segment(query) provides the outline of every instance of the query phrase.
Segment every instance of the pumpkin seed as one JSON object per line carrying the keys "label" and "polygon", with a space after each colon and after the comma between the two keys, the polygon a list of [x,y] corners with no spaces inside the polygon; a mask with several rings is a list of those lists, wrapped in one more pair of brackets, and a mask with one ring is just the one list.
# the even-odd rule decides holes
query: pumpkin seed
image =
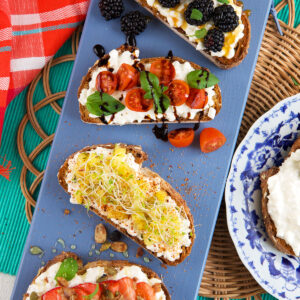
{"label": "pumpkin seed", "polygon": [[115,276],[113,275],[117,274],[118,271],[113,267],[107,267],[105,270],[106,273],[110,276]]}
{"label": "pumpkin seed", "polygon": [[30,300],[38,300],[38,296],[36,292],[32,292],[30,295]]}
{"label": "pumpkin seed", "polygon": [[113,242],[111,245],[111,249],[116,252],[122,253],[128,250],[126,249],[128,248],[126,243],[124,242]]}
{"label": "pumpkin seed", "polygon": [[108,278],[108,276],[104,274],[105,275],[103,275],[96,280],[97,283],[100,283],[107,280]]}
{"label": "pumpkin seed", "polygon": [[32,246],[30,249],[30,253],[33,255],[37,255],[42,254],[44,253],[42,249],[40,247],[36,246]]}
{"label": "pumpkin seed", "polygon": [[97,225],[95,229],[94,238],[96,243],[105,243],[107,239],[107,232],[105,226],[101,223]]}
{"label": "pumpkin seed", "polygon": [[101,252],[105,251],[111,247],[111,243],[109,242],[107,242],[103,244],[102,245],[100,249],[100,253]]}

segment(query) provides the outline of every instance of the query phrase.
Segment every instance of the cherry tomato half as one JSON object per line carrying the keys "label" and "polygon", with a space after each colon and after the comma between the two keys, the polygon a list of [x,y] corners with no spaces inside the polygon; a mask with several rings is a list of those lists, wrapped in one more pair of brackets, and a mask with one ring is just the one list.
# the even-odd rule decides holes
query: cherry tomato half
{"label": "cherry tomato half", "polygon": [[119,68],[117,72],[118,86],[118,90],[122,90],[122,91],[130,89],[136,86],[138,82],[139,78],[139,72],[132,66],[128,64],[124,63],[119,67]]}
{"label": "cherry tomato half", "polygon": [[42,300],[59,300],[63,299],[61,297],[61,292],[60,294],[61,287],[57,287],[57,288],[52,289],[44,294],[42,297]]}
{"label": "cherry tomato half", "polygon": [[[91,283],[85,283],[76,286],[73,288],[76,293],[78,297],[75,299],[80,300],[84,300],[86,299],[85,295],[86,296],[93,294],[96,290],[97,286],[97,284]],[[102,293],[102,288],[99,284],[99,288],[98,291],[94,297],[91,299],[95,300],[93,299],[97,300],[101,298],[100,297]]]}
{"label": "cherry tomato half", "polygon": [[117,76],[111,72],[107,71],[103,71],[99,73],[96,80],[96,87],[98,91],[101,91],[108,94],[113,94],[117,87]]}
{"label": "cherry tomato half", "polygon": [[169,84],[167,92],[166,93],[169,97],[172,105],[175,106],[179,106],[185,103],[189,96],[189,92],[190,90],[189,86],[185,81],[179,80],[174,80]]}
{"label": "cherry tomato half", "polygon": [[144,282],[138,282],[136,286],[136,295],[141,297],[142,299],[147,300],[155,300],[155,293],[152,287],[148,284]]}
{"label": "cherry tomato half", "polygon": [[133,281],[132,279],[128,277],[125,277],[117,281],[113,280],[106,281],[102,283],[105,287],[105,289],[106,289],[112,292],[115,295],[117,291],[118,292],[121,294],[124,300],[135,300],[136,298],[136,293],[134,287]]}
{"label": "cherry tomato half", "polygon": [[145,99],[144,96],[145,92],[143,89],[139,88],[135,88],[127,92],[127,94],[125,98],[125,105],[131,110],[139,112],[146,112],[150,110],[153,106],[153,100],[151,99]]}
{"label": "cherry tomato half", "polygon": [[207,153],[212,152],[218,149],[224,145],[226,141],[226,137],[218,129],[212,128],[204,128],[200,134],[200,147],[202,152]]}
{"label": "cherry tomato half", "polygon": [[174,79],[175,75],[176,74],[175,69],[171,61],[168,59],[162,58],[164,59],[157,59],[153,62],[152,63],[150,67],[150,72],[157,76],[159,78],[160,84],[167,85]]}
{"label": "cherry tomato half", "polygon": [[186,147],[190,145],[193,141],[194,137],[194,130],[190,128],[181,128],[169,132],[168,135],[169,142],[174,146],[177,147]]}
{"label": "cherry tomato half", "polygon": [[190,93],[186,103],[190,108],[195,109],[200,109],[204,108],[208,101],[208,98],[204,89],[202,89],[190,88]]}

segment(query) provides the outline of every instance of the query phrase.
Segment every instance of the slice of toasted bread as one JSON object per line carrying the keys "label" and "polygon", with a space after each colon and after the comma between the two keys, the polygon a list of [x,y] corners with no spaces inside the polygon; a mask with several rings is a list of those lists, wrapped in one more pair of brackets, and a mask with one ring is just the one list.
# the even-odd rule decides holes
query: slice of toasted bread
{"label": "slice of toasted bread", "polygon": [[[83,89],[89,89],[89,83],[91,80],[93,72],[97,69],[99,64],[101,64],[101,61],[106,61],[109,57],[108,53],[96,62],[89,70],[87,74],[83,77],[80,85],[78,91],[78,100],[80,97],[80,95]],[[189,123],[206,122],[212,120],[208,115],[203,113],[203,111],[199,111],[193,119],[186,119],[181,117],[174,121],[165,121],[164,123],[179,123],[177,122],[185,123]],[[89,117],[91,116],[85,105],[82,105],[79,101],[79,108],[80,114],[82,121],[88,123],[92,123],[100,125],[105,125],[100,117],[96,118]],[[218,114],[221,108],[222,104],[222,100],[220,87],[216,84],[214,87],[215,94],[214,99],[214,106],[212,106],[216,111],[216,115]],[[130,46],[125,44],[117,49],[120,53],[126,51],[134,52],[137,48]],[[144,120],[140,123],[136,122],[127,122],[126,124],[140,124],[163,123],[160,120],[156,121],[152,120]],[[155,58],[150,58],[140,59],[141,63],[147,64],[152,62],[157,59],[162,58],[163,57],[157,57]],[[195,70],[203,69],[209,72],[210,71],[206,68],[201,67],[193,62],[189,62]],[[187,61],[183,59],[175,56],[171,60],[183,63]]]}
{"label": "slice of toasted bread", "polygon": [[[240,64],[247,54],[250,42],[251,34],[251,27],[248,16],[244,11],[241,18],[241,20],[244,26],[244,32],[243,30],[244,36],[238,42],[235,48],[235,55],[229,59],[225,57],[219,57],[210,55],[207,50],[197,50],[202,54],[220,68],[224,69],[228,69],[236,66]],[[134,0],[146,9],[155,16],[173,31],[190,44],[196,48],[197,47],[197,43],[190,41],[188,37],[182,28],[178,27],[172,27],[168,22],[166,17],[159,13],[159,12],[156,8],[152,7],[147,4],[147,0]],[[241,1],[235,1],[236,6],[241,6],[243,5]]]}
{"label": "slice of toasted bread", "polygon": [[[35,283],[36,278],[46,271],[49,268],[56,263],[64,261],[67,258],[74,258],[78,263],[78,273],[83,274],[90,268],[99,267],[110,267],[119,268],[120,270],[124,267],[129,266],[137,266],[141,268],[143,272],[147,275],[148,279],[155,278],[160,279],[158,275],[153,271],[151,269],[141,265],[132,263],[128,261],[122,260],[114,260],[112,261],[100,260],[88,263],[84,267],[81,260],[75,253],[69,252],[63,252],[58,255],[51,260],[43,267],[39,269],[38,274],[34,278],[31,284]],[[171,300],[170,295],[165,285],[161,282],[161,288],[164,292],[167,300]],[[25,293],[22,300],[26,300],[30,295]]]}
{"label": "slice of toasted bread", "polygon": [[[268,179],[272,176],[278,173],[279,169],[278,167],[273,167],[263,172],[260,175],[262,195],[262,212],[263,218],[267,233],[276,248],[280,251],[287,254],[295,256],[295,254],[292,248],[284,239],[277,237],[277,230],[275,225],[268,211],[268,206],[267,208],[269,191],[268,188]],[[300,148],[300,137],[294,143],[288,155],[285,159],[286,159],[294,152]]]}
{"label": "slice of toasted bread", "polygon": [[[161,187],[176,203],[180,207],[182,207],[184,213],[189,220],[190,224],[190,228],[192,233],[190,237],[191,243],[189,247],[182,247],[182,252],[180,256],[177,260],[173,261],[168,260],[163,257],[158,257],[155,252],[148,249],[147,248],[143,241],[134,236],[130,235],[126,230],[115,223],[109,218],[104,215],[97,209],[95,209],[91,204],[90,208],[93,212],[110,224],[115,227],[121,232],[133,240],[141,246],[147,251],[151,253],[166,264],[169,265],[176,265],[182,262],[190,253],[194,242],[195,236],[194,224],[193,217],[185,201],[177,191],[168,183],[164,180],[157,174],[147,168],[142,168],[143,175],[147,176],[149,178],[154,178],[158,177],[161,181],[160,180]],[[85,148],[75,153],[68,157],[60,169],[58,173],[58,180],[60,184],[67,193],[68,191],[68,185],[66,181],[66,178],[69,167],[69,160],[73,158],[77,153],[86,151],[94,149],[98,147],[102,147],[110,149],[114,148],[114,144],[105,144],[103,145],[96,145]],[[147,159],[147,155],[139,146],[120,144],[121,147],[125,147],[127,153],[131,153],[134,157],[136,162],[141,166],[143,162]]]}

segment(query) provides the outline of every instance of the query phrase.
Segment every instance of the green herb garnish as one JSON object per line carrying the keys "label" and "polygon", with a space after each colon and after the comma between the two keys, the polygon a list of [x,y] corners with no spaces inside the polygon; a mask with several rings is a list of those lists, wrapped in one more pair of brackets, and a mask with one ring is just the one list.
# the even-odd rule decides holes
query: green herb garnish
{"label": "green herb garnish", "polygon": [[204,28],[201,29],[196,31],[194,36],[199,39],[200,39],[205,37],[207,33],[207,30]]}
{"label": "green herb garnish", "polygon": [[203,14],[200,10],[196,9],[192,9],[192,14],[191,12],[190,18],[194,20],[201,21],[203,17]]}
{"label": "green herb garnish", "polygon": [[216,85],[219,81],[219,79],[214,75],[206,70],[200,69],[201,70],[196,70],[189,73],[188,72],[187,79],[188,83],[190,87],[200,89],[207,88]]}
{"label": "green herb garnish", "polygon": [[89,112],[97,116],[108,116],[123,110],[125,107],[122,103],[108,94],[106,93],[101,93],[97,91],[90,95],[87,99],[86,107]]}
{"label": "green herb garnish", "polygon": [[93,293],[92,293],[88,295],[84,295],[83,298],[86,299],[90,299],[88,300],[93,299],[94,296],[96,296],[99,290],[99,285],[97,282],[96,287]]}
{"label": "green herb garnish", "polygon": [[142,89],[146,92],[144,96],[145,99],[152,99],[154,100],[155,112],[158,113],[163,113],[166,111],[170,104],[170,100],[168,96],[163,93],[167,90],[167,87],[159,84],[159,80],[157,76],[147,71],[142,71],[140,74],[140,80]]}
{"label": "green herb garnish", "polygon": [[229,1],[227,0],[216,0],[220,3],[227,4],[229,4]]}
{"label": "green herb garnish", "polygon": [[62,277],[69,281],[74,278],[78,270],[78,265],[77,261],[73,258],[67,258],[62,262],[58,271],[55,277],[56,280],[58,277]]}

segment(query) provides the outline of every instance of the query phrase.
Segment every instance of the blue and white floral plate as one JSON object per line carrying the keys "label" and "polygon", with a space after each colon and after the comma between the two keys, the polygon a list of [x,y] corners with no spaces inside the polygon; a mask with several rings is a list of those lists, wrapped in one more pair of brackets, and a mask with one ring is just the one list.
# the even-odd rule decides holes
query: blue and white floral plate
{"label": "blue and white floral plate", "polygon": [[279,299],[300,299],[300,258],[286,255],[276,250],[266,233],[261,213],[261,195],[259,173],[275,165],[280,165],[293,143],[300,134],[300,93],[279,103],[255,122],[235,152],[226,185],[225,194],[227,213],[227,221],[230,234],[241,260],[259,284],[269,293]]}

